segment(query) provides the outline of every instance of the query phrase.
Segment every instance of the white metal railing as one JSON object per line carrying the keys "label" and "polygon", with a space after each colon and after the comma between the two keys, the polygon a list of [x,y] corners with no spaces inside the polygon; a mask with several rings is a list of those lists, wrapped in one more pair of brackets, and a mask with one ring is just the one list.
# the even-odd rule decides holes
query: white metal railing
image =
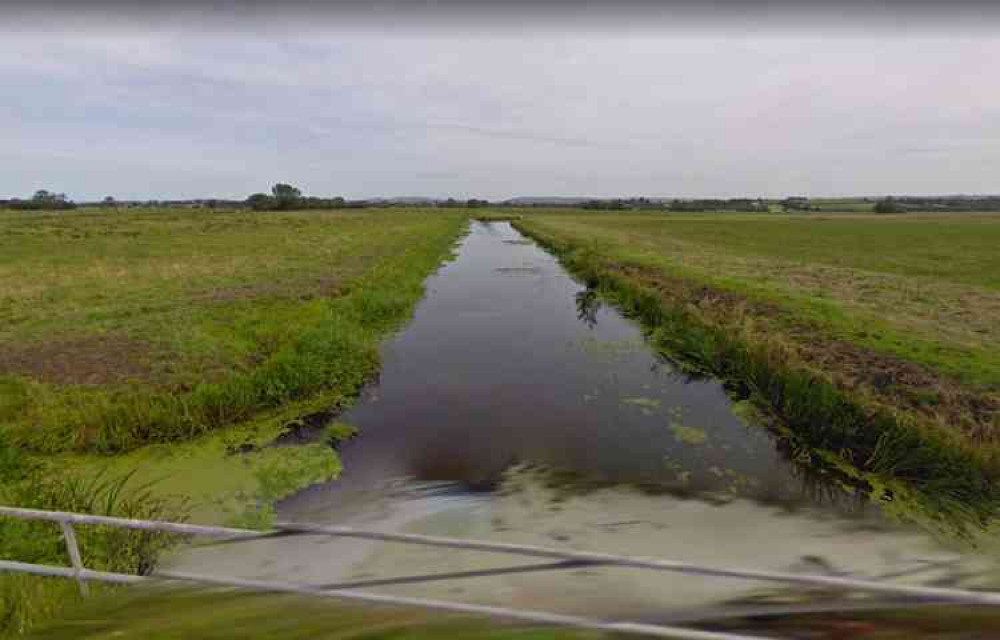
{"label": "white metal railing", "polygon": [[[438,580],[568,569],[586,566],[612,566],[808,586],[906,597],[925,602],[1000,606],[1000,593],[983,591],[898,584],[837,576],[810,575],[705,566],[676,561],[526,545],[363,530],[346,527],[280,522],[269,532],[236,528],[141,520],[0,506],[0,516],[58,523],[61,527],[72,566],[64,567],[0,560],[0,572],[15,572],[75,579],[86,596],[88,581],[129,584],[155,580],[171,580],[270,591],[297,593],[376,603],[419,607],[452,612],[486,615],[531,622],[689,640],[761,640],[747,636],[670,626],[601,620],[544,612],[379,594],[356,590],[357,587],[408,584]],[[413,576],[320,585],[242,579],[173,572],[156,572],[152,577],[96,571],[85,568],[83,564],[73,525],[98,525],[182,535],[221,538],[228,541],[242,541],[299,535],[319,535],[441,547],[542,558],[551,562],[466,572]]]}

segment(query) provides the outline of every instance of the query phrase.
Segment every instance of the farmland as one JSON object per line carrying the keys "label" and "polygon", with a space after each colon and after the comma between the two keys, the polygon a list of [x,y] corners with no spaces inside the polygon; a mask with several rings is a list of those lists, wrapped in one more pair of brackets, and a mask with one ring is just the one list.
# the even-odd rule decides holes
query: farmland
{"label": "farmland", "polygon": [[[902,505],[908,489],[921,493],[919,520],[964,519],[988,526],[999,501],[994,484],[1000,474],[1000,243],[1000,217],[994,214],[708,213],[559,209],[413,208],[289,211],[78,208],[67,212],[0,211],[0,502],[49,508],[265,527],[275,502],[304,487],[337,478],[342,462],[327,443],[351,431],[331,421],[380,370],[380,343],[405,325],[425,291],[425,279],[449,259],[471,216],[507,220],[548,249],[597,296],[640,322],[652,347],[688,374],[722,380],[731,400],[758,407],[804,466],[831,467],[870,489],[872,500]],[[0,579],[0,630],[19,631],[75,599],[74,585],[23,578]],[[115,535],[99,529],[82,534],[89,566],[120,571],[149,569],[170,540]],[[61,538],[51,527],[2,522],[0,540],[4,556],[32,562],[63,563]],[[473,338],[464,348],[490,346],[461,323],[452,303],[489,290],[463,278],[439,321],[451,338]],[[633,395],[608,402],[645,419],[657,420],[658,400]],[[501,268],[483,272],[509,286],[534,272],[498,252]],[[708,448],[706,430],[672,425],[677,447]],[[492,251],[526,250],[529,241],[493,238]],[[582,412],[596,411],[595,396],[572,397]],[[500,376],[483,375],[491,395],[500,392]],[[319,438],[296,440],[302,428],[328,431]],[[300,446],[271,446],[287,435]],[[397,428],[429,430],[408,420]],[[507,334],[491,338],[509,346]]]}
{"label": "farmland", "polygon": [[[698,369],[728,380],[784,419],[799,424],[791,429],[808,445],[839,452],[858,463],[899,475],[941,494],[963,495],[966,491],[952,482],[963,475],[962,485],[977,484],[988,514],[993,508],[990,486],[1000,467],[1000,312],[1000,255],[994,250],[1000,240],[1000,219],[995,214],[883,216],[839,214],[761,215],[566,214],[533,212],[516,224],[552,249],[573,269],[658,330],[662,349]],[[887,447],[887,431],[901,444]],[[944,454],[934,461],[922,455],[934,451]],[[959,470],[978,469],[969,476]],[[819,415],[809,409],[824,406]]]}
{"label": "farmland", "polygon": [[[0,262],[4,322],[0,334],[0,365],[5,393],[0,418],[21,446],[41,452],[124,452],[146,443],[186,439],[206,428],[232,424],[331,387],[349,395],[374,369],[377,337],[403,320],[407,310],[420,296],[422,279],[446,255],[462,226],[462,216],[413,213],[204,214],[151,211],[122,214],[84,211],[62,215],[3,214],[0,225],[4,249]],[[323,367],[336,359],[338,371]]]}
{"label": "farmland", "polygon": [[[328,412],[347,403],[377,370],[379,340],[406,320],[422,293],[422,280],[446,258],[464,227],[465,215],[403,211],[278,213],[212,212],[142,209],[127,212],[79,209],[69,213],[0,212],[0,502],[59,509],[253,523],[266,516],[271,502],[301,486],[336,476],[340,467],[334,451],[322,444],[271,449],[267,445],[309,413]],[[73,594],[66,586],[32,579],[6,578],[0,584],[4,603],[3,628],[15,630]],[[22,560],[60,562],[62,555],[58,534],[46,527],[5,522],[0,529],[0,548]],[[100,533],[84,542],[94,565],[130,570],[151,562],[159,543],[148,539],[122,557],[123,541]]]}

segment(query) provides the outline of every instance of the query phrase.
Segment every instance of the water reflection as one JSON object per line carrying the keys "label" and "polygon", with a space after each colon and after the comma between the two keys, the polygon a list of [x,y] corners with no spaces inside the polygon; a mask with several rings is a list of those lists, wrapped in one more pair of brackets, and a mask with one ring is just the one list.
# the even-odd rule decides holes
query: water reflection
{"label": "water reflection", "polygon": [[[648,347],[639,328],[567,275],[556,260],[505,224],[474,224],[454,260],[434,275],[410,325],[384,347],[381,378],[341,420],[360,428],[362,434],[341,447],[346,471],[340,480],[304,491],[279,504],[279,518],[395,530],[676,558],[716,566],[738,566],[785,571],[829,569],[854,575],[904,574],[928,561],[950,561],[956,558],[924,533],[887,523],[828,471],[799,460],[789,444],[775,437],[746,406],[734,402],[717,381],[689,376]],[[597,569],[396,588],[399,594],[504,605],[524,601],[537,608],[591,616],[630,617],[654,621],[683,616],[716,615],[749,601],[768,608],[793,600],[802,605],[830,604],[829,594],[706,578]],[[219,572],[326,584],[340,580],[489,568],[510,559],[337,540],[335,554],[328,539],[296,539],[247,544],[178,561],[180,569],[214,563]],[[933,581],[980,575],[961,557],[961,571],[944,564],[920,578]]]}
{"label": "water reflection", "polygon": [[494,488],[509,467],[521,463],[561,470],[580,487],[634,486],[648,493],[668,493],[720,502],[739,497],[796,508],[804,505],[856,514],[864,504],[821,471],[794,462],[786,445],[736,411],[723,386],[714,380],[697,378],[677,368],[646,344],[640,328],[600,301],[596,289],[574,282],[553,257],[504,224],[474,224],[454,260],[428,281],[428,292],[409,327],[383,349],[384,366],[377,385],[342,420],[360,428],[362,435],[344,449],[345,475],[339,482],[307,492],[295,500],[317,504],[349,500],[348,494],[371,491],[387,478],[411,478],[417,481],[453,481],[477,492]]}
{"label": "water reflection", "polygon": [[598,296],[596,289],[589,287],[575,294],[578,319],[585,324],[588,328],[593,329],[597,323],[597,316],[598,312],[601,308],[601,302]]}

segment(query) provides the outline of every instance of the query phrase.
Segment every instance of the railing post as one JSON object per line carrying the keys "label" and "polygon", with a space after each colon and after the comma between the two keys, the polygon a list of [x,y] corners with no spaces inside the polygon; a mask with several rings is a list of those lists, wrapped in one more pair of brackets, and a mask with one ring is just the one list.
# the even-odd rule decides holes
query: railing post
{"label": "railing post", "polygon": [[64,521],[60,523],[70,559],[79,587],[81,595],[84,597],[89,597],[89,586],[81,574],[84,569],[75,532],[71,524]]}

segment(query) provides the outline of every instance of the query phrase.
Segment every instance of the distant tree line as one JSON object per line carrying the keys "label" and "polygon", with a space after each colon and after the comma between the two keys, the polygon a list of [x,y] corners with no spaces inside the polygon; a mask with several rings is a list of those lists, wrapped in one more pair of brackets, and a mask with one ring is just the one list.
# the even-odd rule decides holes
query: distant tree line
{"label": "distant tree line", "polygon": [[902,196],[896,197],[890,196],[878,201],[875,206],[875,212],[880,213],[932,212],[1000,212],[1000,196],[944,196],[936,197]]}
{"label": "distant tree line", "polygon": [[591,200],[578,205],[563,205],[567,206],[579,206],[586,209],[599,210],[627,210],[646,209],[679,212],[737,211],[744,211],[748,212],[768,210],[767,203],[761,199],[736,198],[732,199],[674,199],[669,201],[642,197],[636,198]]}
{"label": "distant tree line", "polygon": [[342,197],[326,198],[303,196],[300,189],[287,183],[277,183],[272,188],[270,193],[255,193],[248,197],[245,204],[255,211],[272,211],[310,209],[320,209],[343,208],[351,205]]}
{"label": "distant tree line", "polygon": [[75,208],[77,205],[72,201],[63,193],[56,193],[45,190],[38,190],[29,200],[15,199],[6,202],[5,206],[11,209],[22,210],[63,210]]}
{"label": "distant tree line", "polygon": [[880,214],[887,214],[900,213],[904,211],[904,208],[892,197],[887,197],[887,198],[877,201],[874,207],[874,212]]}

